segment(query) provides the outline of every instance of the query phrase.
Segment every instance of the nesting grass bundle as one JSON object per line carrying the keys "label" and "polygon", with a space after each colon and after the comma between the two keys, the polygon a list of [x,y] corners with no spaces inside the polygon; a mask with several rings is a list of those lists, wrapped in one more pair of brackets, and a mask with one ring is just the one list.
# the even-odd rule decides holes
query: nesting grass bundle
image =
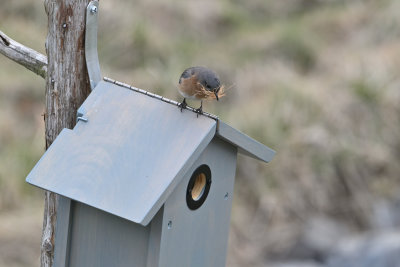
{"label": "nesting grass bundle", "polygon": [[[200,99],[205,99],[210,100],[215,99],[217,98],[214,92],[214,91],[207,90],[204,86],[199,83],[197,83],[198,87],[202,89],[197,93],[196,92],[196,97]],[[217,94],[218,96],[218,98],[225,96],[225,94],[226,90],[224,85],[221,85],[219,90]]]}

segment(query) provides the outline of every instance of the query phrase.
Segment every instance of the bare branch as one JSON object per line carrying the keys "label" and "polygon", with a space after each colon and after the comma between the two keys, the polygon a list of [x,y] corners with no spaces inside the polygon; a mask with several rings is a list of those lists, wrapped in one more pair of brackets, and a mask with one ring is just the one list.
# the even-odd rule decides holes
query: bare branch
{"label": "bare branch", "polygon": [[46,77],[47,69],[47,57],[44,55],[17,42],[10,38],[0,30],[0,53],[12,60],[18,63],[37,74],[44,78]]}

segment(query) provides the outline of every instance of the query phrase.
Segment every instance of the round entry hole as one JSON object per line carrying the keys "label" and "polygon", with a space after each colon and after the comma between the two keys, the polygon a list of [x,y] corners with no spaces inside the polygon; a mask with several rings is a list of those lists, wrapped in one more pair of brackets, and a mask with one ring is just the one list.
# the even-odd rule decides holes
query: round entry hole
{"label": "round entry hole", "polygon": [[200,199],[204,192],[206,185],[206,177],[204,173],[200,173],[195,179],[193,188],[191,193],[192,197],[192,199],[196,201]]}
{"label": "round entry hole", "polygon": [[186,198],[188,207],[192,210],[198,209],[202,205],[206,199],[210,189],[211,183],[211,169],[205,164],[200,166],[195,170],[190,179],[188,185]]}

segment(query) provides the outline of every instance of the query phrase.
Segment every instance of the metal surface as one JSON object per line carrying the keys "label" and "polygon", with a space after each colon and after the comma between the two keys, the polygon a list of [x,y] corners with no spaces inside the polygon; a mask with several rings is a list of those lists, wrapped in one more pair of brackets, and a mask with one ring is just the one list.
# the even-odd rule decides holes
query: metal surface
{"label": "metal surface", "polygon": [[[104,81],[112,83],[126,88],[143,94],[157,99],[170,104],[177,106],[179,106],[180,103],[176,101],[172,100],[169,99],[153,93],[151,93],[142,89],[137,88],[121,82],[113,80],[113,79],[106,77],[104,77]],[[202,115],[210,118],[215,120],[219,120],[217,116],[203,111]],[[185,109],[194,112],[197,116],[196,109],[193,108],[188,106]]]}
{"label": "metal surface", "polygon": [[77,123],[79,121],[88,122],[88,119],[84,117],[80,116],[77,117]]}
{"label": "metal surface", "polygon": [[216,121],[205,116],[196,117],[193,112],[182,112],[175,106],[108,82],[101,81],[92,92],[79,110],[80,114],[89,120],[86,123],[79,121],[73,130],[64,129],[27,177],[29,183],[143,225],[147,225],[194,162],[215,135]]}
{"label": "metal surface", "polygon": [[91,6],[90,11],[92,13],[97,13],[97,8],[98,10],[97,6],[93,6],[95,5]]}
{"label": "metal surface", "polygon": [[[197,160],[188,171],[181,182],[167,200],[164,205],[164,211],[160,249],[160,262],[159,267],[183,266],[200,267],[208,267],[225,266],[227,248],[229,232],[230,216],[232,201],[231,197],[225,198],[226,194],[233,195],[234,181],[236,166],[237,149],[229,144],[218,138],[214,138]],[[208,196],[202,206],[196,210],[190,210],[186,204],[186,188],[193,173],[197,168],[204,164],[208,165],[211,170],[212,182]],[[168,226],[169,221],[173,222],[170,230]]]}
{"label": "metal surface", "polygon": [[85,41],[85,51],[86,63],[92,91],[101,80],[101,75],[99,62],[97,48],[97,41],[98,19],[98,9],[99,1],[92,1],[87,5],[86,18]]}

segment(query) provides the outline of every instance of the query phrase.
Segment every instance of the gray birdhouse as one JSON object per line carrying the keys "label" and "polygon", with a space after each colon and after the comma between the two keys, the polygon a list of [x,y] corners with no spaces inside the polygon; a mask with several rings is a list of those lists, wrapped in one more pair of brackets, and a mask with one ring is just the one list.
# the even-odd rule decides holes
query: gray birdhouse
{"label": "gray birdhouse", "polygon": [[204,115],[197,118],[195,113],[189,110],[179,111],[178,103],[144,91],[108,79],[100,81],[79,110],[80,119],[73,130],[64,129],[27,177],[27,182],[65,197],[60,200],[60,208],[56,226],[55,255],[56,266],[86,267],[133,266],[193,266],[206,267],[225,266],[225,262],[237,156],[237,152],[268,162],[274,155],[273,151],[217,119]]}
{"label": "gray birdhouse", "polygon": [[214,116],[206,113],[198,118],[191,108],[180,111],[176,102],[131,86],[108,79],[101,80],[95,79],[88,64],[89,74],[94,89],[78,111],[78,121],[74,129],[64,129],[25,179],[31,184],[60,195],[56,227],[54,267],[120,267],[124,266],[143,267],[186,267],[190,266],[207,267],[225,266],[228,236],[237,157],[238,152],[266,162],[270,161],[274,155],[274,151],[227,125]]}

